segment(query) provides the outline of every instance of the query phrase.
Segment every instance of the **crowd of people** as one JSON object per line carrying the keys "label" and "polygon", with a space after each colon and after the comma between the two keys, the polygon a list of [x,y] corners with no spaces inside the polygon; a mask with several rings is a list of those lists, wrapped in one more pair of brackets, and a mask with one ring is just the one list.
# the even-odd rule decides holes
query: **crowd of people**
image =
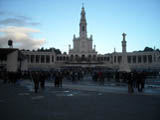
{"label": "crowd of people", "polygon": [[49,71],[40,71],[22,72],[0,72],[0,79],[2,79],[4,83],[14,83],[14,85],[17,81],[18,80],[25,79],[29,79],[33,80],[35,93],[37,93],[39,88],[43,89],[41,90],[45,89],[45,81],[47,80],[54,81],[54,86],[60,88],[62,88],[63,82],[63,80],[69,80],[73,82],[73,83],[77,81],[82,81],[83,79],[86,75],[90,75],[93,81],[96,82],[101,83],[99,84],[104,85],[105,80],[109,81],[113,80],[117,83],[122,83],[120,82],[127,83],[128,85],[128,92],[132,94],[137,87],[138,92],[143,92],[143,90],[145,87],[145,80],[148,75],[158,75],[158,73],[152,72],[139,72],[135,71],[131,72],[122,72],[106,70],[99,68],[100,69],[86,68],[78,68],[76,69],[61,69]]}
{"label": "crowd of people", "polygon": [[115,80],[118,81],[122,80],[122,82],[124,82],[128,83],[128,91],[129,93],[133,93],[135,91],[133,90],[137,88],[138,92],[142,92],[145,86],[145,80],[147,76],[146,72],[139,72],[133,71],[135,72],[116,72],[115,75]]}

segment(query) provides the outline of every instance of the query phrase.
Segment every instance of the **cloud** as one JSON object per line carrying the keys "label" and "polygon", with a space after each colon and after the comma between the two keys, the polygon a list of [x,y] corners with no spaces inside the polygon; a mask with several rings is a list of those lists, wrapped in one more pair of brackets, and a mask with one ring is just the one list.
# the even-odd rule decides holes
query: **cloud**
{"label": "cloud", "polygon": [[2,11],[0,11],[0,15],[5,15],[6,13]]}
{"label": "cloud", "polygon": [[20,19],[31,20],[31,18],[26,16],[18,15],[16,15],[14,16]]}
{"label": "cloud", "polygon": [[26,19],[18,18],[19,17],[15,18],[8,18],[1,20],[0,21],[0,25],[8,26],[12,25],[10,26],[25,26],[29,25],[34,26],[40,25],[40,23],[36,22],[30,22]]}
{"label": "cloud", "polygon": [[39,30],[30,28],[29,26],[36,26],[41,24],[33,21],[32,18],[25,16],[17,14],[12,12],[8,12],[0,11],[0,17],[1,15],[0,22],[0,47],[8,47],[7,43],[10,38],[11,40],[12,38],[14,47],[22,49],[34,49],[38,48],[45,43],[45,39],[38,39],[33,37],[32,34],[40,33],[40,31]]}
{"label": "cloud", "polygon": [[0,47],[5,47],[9,46],[7,44],[9,39],[12,39],[13,41],[13,45],[15,48],[26,49],[36,49],[38,48],[45,43],[45,39],[41,38],[42,39],[33,38],[32,34],[35,33],[40,33],[40,31],[39,30],[25,27],[7,26],[9,27],[0,28]]}
{"label": "cloud", "polygon": [[0,20],[0,25],[3,26],[26,26],[30,25],[31,26],[36,26],[41,24],[38,22],[33,22],[31,18],[26,16],[18,15],[14,13],[10,12],[6,12],[0,11],[0,16],[2,16]]}

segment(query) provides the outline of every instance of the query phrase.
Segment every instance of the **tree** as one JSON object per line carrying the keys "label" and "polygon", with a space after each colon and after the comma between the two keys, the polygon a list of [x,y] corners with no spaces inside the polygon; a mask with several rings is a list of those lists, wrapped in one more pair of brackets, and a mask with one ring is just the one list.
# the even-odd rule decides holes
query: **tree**
{"label": "tree", "polygon": [[145,47],[144,50],[146,52],[150,52],[155,50],[149,47]]}
{"label": "tree", "polygon": [[157,48],[156,51],[160,52],[159,48],[158,50]]}

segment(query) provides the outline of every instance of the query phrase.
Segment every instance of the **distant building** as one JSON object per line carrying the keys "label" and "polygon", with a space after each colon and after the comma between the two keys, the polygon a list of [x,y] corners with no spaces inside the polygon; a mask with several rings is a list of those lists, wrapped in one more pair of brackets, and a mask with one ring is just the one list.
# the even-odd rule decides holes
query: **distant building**
{"label": "distant building", "polygon": [[7,71],[12,72],[23,71],[27,71],[28,69],[28,61],[26,57],[20,50],[13,48],[0,48],[0,71]]}
{"label": "distant building", "polygon": [[[50,70],[59,68],[70,67],[101,67],[110,68],[116,70],[122,71],[141,70],[160,70],[160,52],[153,50],[155,51],[141,52],[127,52],[127,47],[126,34],[124,33],[122,34],[123,38],[122,43],[122,52],[118,52],[114,51],[115,52],[102,55],[101,54],[97,54],[95,44],[93,49],[93,39],[92,34],[89,38],[87,35],[87,24],[84,7],[82,7],[81,16],[79,27],[80,27],[79,37],[73,36],[73,47],[72,49],[70,44],[69,47],[69,54],[57,54],[54,50],[52,51],[20,51],[16,48],[15,51],[19,52],[26,56],[27,60],[26,58],[24,64],[20,64],[24,66],[22,67],[21,65],[21,70]],[[4,60],[9,61],[16,56],[12,55],[13,54],[14,54],[14,48],[12,52],[12,54],[6,53],[7,57],[6,59]],[[3,65],[3,61],[1,57],[0,58],[0,63],[1,67]],[[10,62],[4,62],[8,65],[5,65],[9,67]],[[19,63],[20,62],[16,61],[15,62],[17,67]],[[2,53],[2,49],[0,49],[0,53]],[[19,55],[15,58],[17,59]],[[10,70],[7,68],[6,66],[7,70]],[[17,68],[14,69],[18,69],[18,67]]]}

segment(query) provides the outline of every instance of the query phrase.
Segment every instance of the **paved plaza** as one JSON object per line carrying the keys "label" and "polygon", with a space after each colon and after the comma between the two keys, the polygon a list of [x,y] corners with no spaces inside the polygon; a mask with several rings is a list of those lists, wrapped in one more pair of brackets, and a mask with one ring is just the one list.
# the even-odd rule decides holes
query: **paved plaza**
{"label": "paved plaza", "polygon": [[34,93],[33,86],[33,82],[28,80],[24,80],[14,84],[4,84],[0,80],[0,112],[1,120],[12,120],[10,119],[17,120],[115,120],[119,119],[126,120],[159,120],[160,116],[160,93],[159,88],[146,88],[144,92],[142,93],[135,92],[134,94],[127,94],[127,85],[122,85],[114,86],[114,84],[109,84],[99,85],[94,83],[84,82],[71,83],[71,82],[63,82],[63,88],[55,88],[53,83],[50,81],[46,83],[45,90],[39,89],[37,94]]}

